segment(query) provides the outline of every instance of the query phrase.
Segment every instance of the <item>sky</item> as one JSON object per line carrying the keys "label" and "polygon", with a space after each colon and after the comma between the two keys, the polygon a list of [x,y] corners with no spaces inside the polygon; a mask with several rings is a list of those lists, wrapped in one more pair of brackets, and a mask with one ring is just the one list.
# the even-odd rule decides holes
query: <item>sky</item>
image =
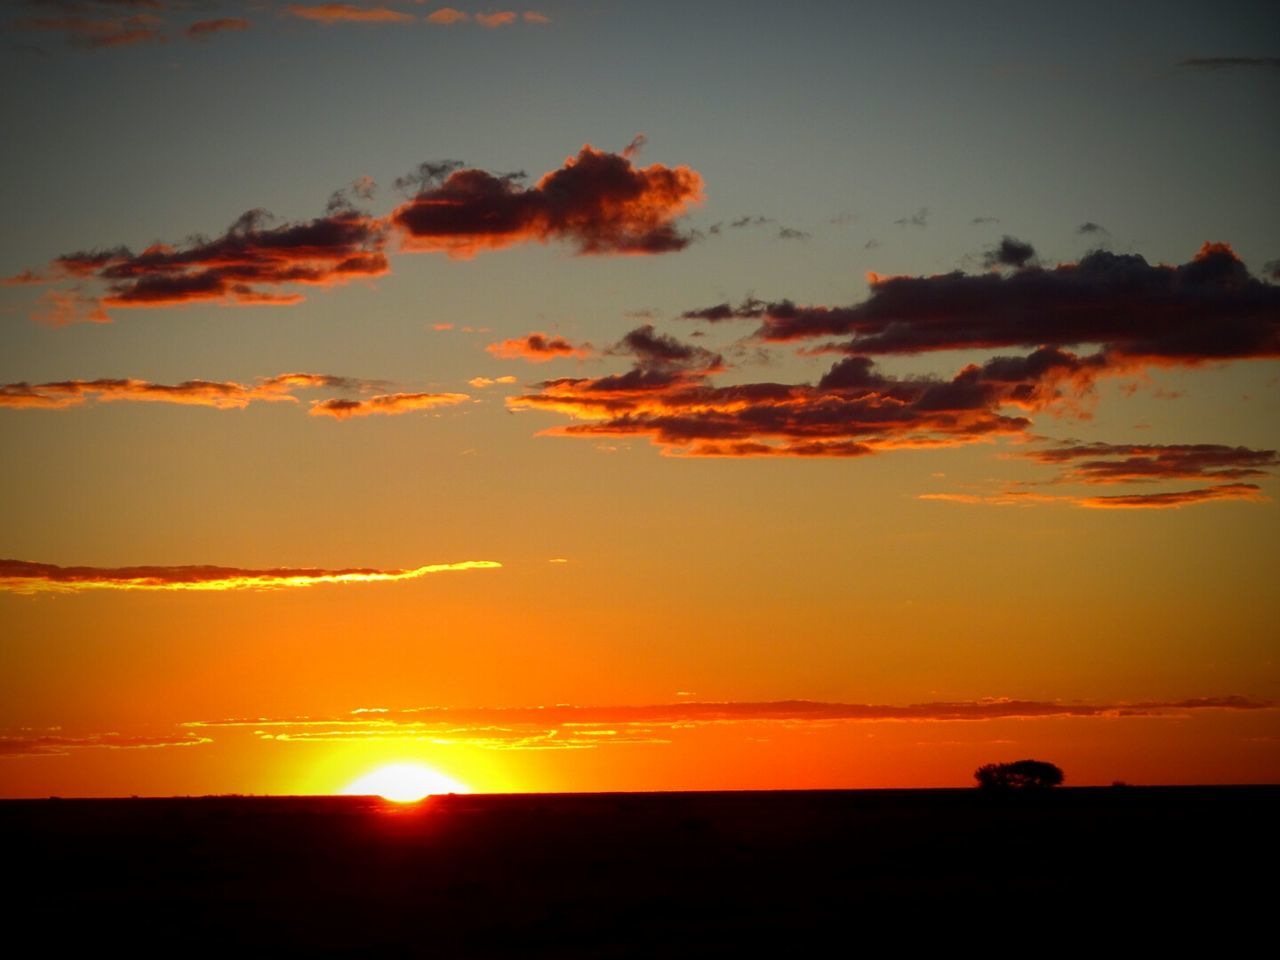
{"label": "sky", "polygon": [[540,0],[533,6],[178,0],[10,0],[0,22],[0,220],[0,797],[335,793],[385,764],[418,763],[476,792],[966,786],[978,764],[1034,757],[1062,766],[1069,784],[1280,781],[1277,559],[1280,539],[1280,32],[1269,4],[631,3]]}

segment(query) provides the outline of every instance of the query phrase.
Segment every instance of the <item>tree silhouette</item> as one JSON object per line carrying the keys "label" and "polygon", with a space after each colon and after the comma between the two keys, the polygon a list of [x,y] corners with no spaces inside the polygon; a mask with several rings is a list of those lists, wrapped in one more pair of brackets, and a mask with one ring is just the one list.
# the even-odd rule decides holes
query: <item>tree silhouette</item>
{"label": "tree silhouette", "polygon": [[1047,789],[1061,784],[1064,779],[1063,770],[1051,763],[1028,759],[1008,763],[983,765],[976,770],[974,775],[981,789],[994,791],[1011,790],[1034,790]]}

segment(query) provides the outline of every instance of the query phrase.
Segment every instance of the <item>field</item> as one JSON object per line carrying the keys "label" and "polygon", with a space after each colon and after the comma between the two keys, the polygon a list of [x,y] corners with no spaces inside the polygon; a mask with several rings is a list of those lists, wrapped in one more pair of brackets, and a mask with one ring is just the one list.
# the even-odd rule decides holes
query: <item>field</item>
{"label": "field", "polygon": [[249,955],[516,956],[694,956],[881,952],[888,936],[894,952],[940,942],[984,953],[1045,952],[1057,946],[1136,950],[1213,938],[1219,950],[1269,928],[1275,901],[1276,812],[1280,788],[1146,788],[1063,789],[1037,796],[989,797],[975,790],[443,796],[405,807],[370,798],[209,798],[0,801],[0,823],[14,928],[38,932],[43,953],[83,944],[174,956],[226,951]]}

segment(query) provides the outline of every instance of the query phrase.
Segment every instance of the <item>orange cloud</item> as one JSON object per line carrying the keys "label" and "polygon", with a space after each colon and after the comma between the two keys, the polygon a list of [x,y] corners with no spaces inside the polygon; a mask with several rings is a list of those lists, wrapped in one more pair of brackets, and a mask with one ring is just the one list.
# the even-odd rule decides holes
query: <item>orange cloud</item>
{"label": "orange cloud", "polygon": [[523,337],[509,339],[487,345],[486,350],[495,356],[504,359],[522,359],[530,362],[539,363],[562,357],[575,357],[584,358],[591,355],[591,348],[589,344],[575,345],[562,337],[535,331]]}
{"label": "orange cloud", "polygon": [[518,175],[498,176],[476,169],[459,169],[457,164],[443,164],[431,168],[444,179],[426,179],[418,195],[392,213],[389,221],[402,231],[404,250],[442,252],[459,259],[525,242],[567,241],[576,245],[580,254],[659,254],[684,249],[693,237],[678,231],[673,220],[701,200],[702,178],[688,167],[633,166],[631,155],[598,151],[587,145],[561,168],[544,175],[532,188],[520,185]]}
{"label": "orange cloud", "polygon": [[117,568],[68,567],[17,560],[0,560],[0,589],[22,594],[42,592],[77,592],[96,589],[127,590],[184,590],[199,591],[262,590],[330,584],[390,582],[417,579],[432,573],[501,568],[501,564],[494,561],[467,561],[423,566],[411,569],[392,569],[352,568],[333,570],[310,568],[247,569],[212,566],[144,566]]}
{"label": "orange cloud", "polygon": [[463,22],[469,20],[469,15],[462,11],[449,7],[442,7],[427,15],[426,20],[432,23],[446,25],[451,25],[459,22]]}
{"label": "orange cloud", "polygon": [[495,378],[491,378],[478,376],[473,378],[468,381],[469,385],[475,388],[480,389],[495,385],[507,385],[516,383],[517,378],[513,376],[504,376]]}
{"label": "orange cloud", "polygon": [[196,746],[214,742],[209,737],[186,734],[175,736],[127,736],[116,733],[107,733],[75,737],[56,735],[0,735],[0,757],[29,757],[68,756],[74,751],[85,749],[125,750]]}
{"label": "orange cloud", "polygon": [[512,24],[518,19],[518,13],[510,11],[487,13],[479,13],[475,14],[475,21],[482,26],[488,28],[496,28]]}
{"label": "orange cloud", "polygon": [[340,419],[373,415],[397,415],[444,406],[459,404],[470,399],[469,395],[457,393],[397,393],[370,397],[366,400],[354,400],[337,398],[314,402],[308,411],[311,416],[327,416]]}
{"label": "orange cloud", "polygon": [[563,414],[581,422],[545,432],[558,436],[646,436],[670,455],[734,457],[856,457],[891,448],[961,444],[1001,434],[1022,434],[1030,424],[1025,418],[1006,416],[998,408],[1009,401],[1011,383],[986,379],[981,368],[967,368],[949,382],[927,378],[893,378],[880,374],[867,358],[846,358],[834,366],[817,384],[747,383],[716,387],[708,378],[725,367],[720,355],[655,333],[647,324],[628,333],[609,353],[633,355],[635,363],[628,372],[595,378],[561,378],[537,384],[533,393],[507,399],[512,409],[541,409]]}
{"label": "orange cloud", "polygon": [[525,22],[537,24],[548,24],[552,21],[550,17],[542,13],[535,11],[524,11],[522,15]]}
{"label": "orange cloud", "polygon": [[1235,483],[1195,489],[1169,492],[1127,495],[1109,495],[1081,498],[1076,501],[1081,507],[1103,509],[1175,509],[1190,505],[1221,500],[1240,500],[1266,503],[1268,499],[1255,484]]}
{"label": "orange cloud", "polygon": [[35,18],[16,21],[15,25],[21,28],[59,32],[73,45],[91,49],[124,46],[147,42],[163,42],[164,37],[160,29],[161,19],[151,14],[135,14],[130,16],[108,17],[93,17],[71,16],[48,18]]}
{"label": "orange cloud", "polygon": [[341,3],[326,3],[310,6],[291,4],[286,7],[286,12],[293,17],[329,24],[339,22],[381,23],[402,22],[412,22],[415,18],[410,14],[395,11],[385,7],[363,7]]}
{"label": "orange cloud", "polygon": [[1174,509],[1201,503],[1225,500],[1264,502],[1269,501],[1256,484],[1224,484],[1203,488],[1155,493],[1116,495],[1103,495],[1088,497],[1040,494],[1017,490],[1006,490],[995,494],[933,493],[919,495],[918,499],[948,502],[970,505],[1009,506],[1023,506],[1037,504],[1061,504],[1094,509]]}
{"label": "orange cloud", "polygon": [[297,402],[292,392],[305,389],[333,389],[365,391],[383,386],[383,382],[321,374],[296,372],[261,378],[255,384],[244,384],[233,381],[190,380],[170,385],[129,378],[57,381],[35,384],[22,382],[0,385],[0,409],[63,409],[84,404],[88,400],[103,402],[157,402],[240,410],[255,401],[275,402],[280,401]]}
{"label": "orange cloud", "polygon": [[279,742],[409,741],[460,744],[493,749],[587,749],[621,743],[665,743],[675,730],[692,726],[738,724],[828,725],[840,723],[968,723],[988,721],[1046,719],[1081,720],[1188,716],[1199,712],[1276,710],[1277,703],[1238,696],[1224,696],[1152,701],[1072,702],[994,698],[899,705],[840,703],[794,700],[762,702],[704,702],[687,700],[672,704],[595,706],[564,705],[525,707],[358,709],[349,714],[329,717],[235,718],[186,722],[181,726],[207,733],[222,728],[251,728],[261,739]]}

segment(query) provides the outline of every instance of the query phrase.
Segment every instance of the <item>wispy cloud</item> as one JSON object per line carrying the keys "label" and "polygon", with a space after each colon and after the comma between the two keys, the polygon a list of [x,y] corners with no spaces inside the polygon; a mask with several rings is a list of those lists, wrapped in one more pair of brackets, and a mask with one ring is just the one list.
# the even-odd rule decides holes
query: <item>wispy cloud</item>
{"label": "wispy cloud", "polygon": [[455,393],[395,393],[375,396],[363,400],[357,399],[336,398],[314,401],[308,412],[313,416],[325,416],[341,419],[374,415],[390,416],[460,404],[470,399],[467,394]]}
{"label": "wispy cloud", "polygon": [[189,721],[182,726],[216,738],[218,729],[249,729],[260,739],[284,743],[329,742],[410,741],[515,750],[590,749],[616,744],[665,743],[682,730],[693,727],[773,724],[800,726],[851,723],[967,723],[1016,720],[1119,720],[1143,717],[1182,717],[1198,713],[1275,710],[1276,703],[1239,696],[1223,696],[1171,700],[1091,703],[994,698],[901,705],[837,703],[797,700],[758,702],[712,702],[685,700],[677,703],[651,705],[499,707],[459,708],[427,707],[404,709],[362,708],[345,715],[322,717],[268,717]]}
{"label": "wispy cloud", "polygon": [[1257,57],[1224,56],[1220,57],[1198,57],[1188,58],[1178,62],[1178,66],[1185,68],[1211,71],[1241,69],[1251,69],[1280,70],[1280,57]]}
{"label": "wispy cloud", "polygon": [[81,406],[89,402],[139,402],[162,403],[229,409],[242,409],[256,402],[297,402],[296,391],[326,389],[365,393],[385,387],[385,381],[303,372],[293,372],[260,378],[253,384],[228,381],[190,380],[174,384],[162,384],[133,378],[101,378],[93,380],[66,380],[32,384],[21,382],[0,385],[0,409],[59,410]]}
{"label": "wispy cloud", "polygon": [[140,566],[113,568],[82,566],[69,567],[18,560],[0,560],[0,590],[24,594],[43,592],[69,593],[90,590],[180,590],[201,591],[264,590],[334,584],[382,583],[417,579],[435,573],[498,568],[502,565],[494,561],[466,561],[428,565],[407,569],[348,568],[340,569],[294,568],[253,569],[204,565],[176,566]]}
{"label": "wispy cloud", "polygon": [[18,734],[0,734],[0,758],[67,756],[78,751],[89,749],[124,750],[139,750],[195,746],[214,742],[210,737],[191,734],[168,736],[130,736],[117,733],[92,734],[78,737],[23,732]]}

